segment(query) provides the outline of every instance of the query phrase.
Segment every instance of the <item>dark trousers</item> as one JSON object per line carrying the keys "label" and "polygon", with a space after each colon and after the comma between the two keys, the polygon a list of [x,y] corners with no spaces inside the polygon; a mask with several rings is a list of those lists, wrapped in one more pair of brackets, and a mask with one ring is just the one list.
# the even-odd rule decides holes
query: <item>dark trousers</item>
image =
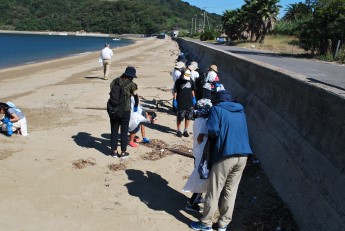
{"label": "dark trousers", "polygon": [[119,126],[121,126],[120,132],[121,134],[121,152],[125,152],[127,150],[128,140],[128,131],[130,116],[130,111],[125,111],[123,116],[121,118],[117,119],[110,119],[111,127],[111,150],[116,152],[118,144]]}

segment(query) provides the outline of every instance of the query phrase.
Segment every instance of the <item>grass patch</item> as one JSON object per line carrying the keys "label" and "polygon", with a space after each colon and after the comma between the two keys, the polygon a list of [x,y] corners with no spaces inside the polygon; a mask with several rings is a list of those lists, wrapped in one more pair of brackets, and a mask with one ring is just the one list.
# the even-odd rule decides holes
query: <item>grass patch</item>
{"label": "grass patch", "polygon": [[264,50],[273,52],[277,53],[288,54],[297,55],[301,54],[305,54],[307,53],[303,49],[298,46],[299,42],[298,38],[294,36],[287,36],[273,35],[269,35],[265,37],[264,43],[261,43],[263,44],[247,41],[235,41],[230,44],[235,45],[241,47],[253,49]]}

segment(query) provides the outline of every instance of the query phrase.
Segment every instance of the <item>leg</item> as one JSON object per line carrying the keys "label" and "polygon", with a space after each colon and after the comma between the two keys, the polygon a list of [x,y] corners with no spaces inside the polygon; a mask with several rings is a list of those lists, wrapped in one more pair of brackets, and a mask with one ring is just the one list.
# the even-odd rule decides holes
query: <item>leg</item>
{"label": "leg", "polygon": [[204,205],[203,217],[201,218],[201,222],[210,227],[212,226],[212,222],[214,214],[218,209],[218,202],[222,191],[226,182],[229,173],[233,168],[236,164],[238,162],[233,160],[237,158],[227,158],[216,163],[212,166],[209,178],[209,182],[208,191],[206,194]]}
{"label": "leg", "polygon": [[137,128],[130,132],[129,139],[129,146],[133,147],[137,147],[140,145],[134,142],[136,134],[139,130],[140,128],[140,124]]}
{"label": "leg", "polygon": [[112,154],[113,154],[117,151],[118,141],[118,136],[119,124],[120,124],[118,120],[112,119],[110,119],[111,127],[111,146]]}
{"label": "leg", "polygon": [[145,127],[143,124],[140,125],[141,133],[143,139],[146,138],[146,134]]}
{"label": "leg", "polygon": [[128,131],[130,116],[130,111],[125,111],[120,123],[121,127],[121,152],[126,152],[128,143],[128,139],[127,134],[128,136]]}
{"label": "leg", "polygon": [[246,165],[247,159],[247,157],[235,157],[237,163],[229,173],[224,187],[223,194],[220,201],[220,206],[219,210],[220,214],[218,221],[219,228],[220,227],[225,227],[231,222],[237,193],[238,188],[242,175],[244,169]]}
{"label": "leg", "polygon": [[180,130],[181,124],[182,121],[178,119],[180,118],[177,118],[177,131],[176,135],[179,137],[182,137],[182,134]]}
{"label": "leg", "polygon": [[108,76],[110,68],[110,60],[103,60],[104,74],[104,79],[108,79]]}
{"label": "leg", "polygon": [[181,124],[184,119],[186,110],[178,110],[177,115],[177,121],[176,119],[177,127],[177,134],[175,134],[179,137],[182,137],[182,134],[180,128],[181,130]]}

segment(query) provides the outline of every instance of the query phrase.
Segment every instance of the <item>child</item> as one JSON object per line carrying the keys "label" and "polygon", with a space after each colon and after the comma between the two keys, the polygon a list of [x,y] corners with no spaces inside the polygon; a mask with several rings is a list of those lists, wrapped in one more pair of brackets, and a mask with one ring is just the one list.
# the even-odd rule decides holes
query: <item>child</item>
{"label": "child", "polygon": [[[2,131],[7,131],[8,136],[11,136],[13,132],[26,136],[28,135],[27,128],[27,121],[25,116],[20,109],[19,109],[11,102],[4,103],[0,102],[0,114],[4,114],[6,116],[0,121],[2,122],[1,127],[2,127]],[[8,129],[9,126],[12,126],[11,130]]]}
{"label": "child", "polygon": [[205,144],[206,144],[208,131],[206,124],[207,119],[210,109],[212,105],[211,100],[207,99],[200,99],[197,103],[196,108],[197,108],[194,112],[194,118],[195,118],[193,126],[193,133],[194,137],[193,142],[193,155],[195,159],[195,167],[192,173],[184,187],[182,191],[189,192],[193,192],[193,194],[187,206],[186,205],[186,210],[191,211],[195,211],[200,212],[200,208],[198,204],[200,201],[202,193],[206,192],[208,184],[208,180],[200,179],[198,171],[198,167],[200,163],[202,157]]}
{"label": "child", "polygon": [[133,147],[137,147],[139,146],[138,142],[140,142],[140,140],[138,136],[136,136],[136,134],[140,129],[142,137],[144,143],[150,143],[150,139],[146,138],[145,126],[142,124],[145,122],[150,122],[153,124],[156,119],[157,121],[157,116],[155,112],[149,113],[151,114],[147,113],[139,104],[135,111],[132,109],[134,109],[135,101],[134,97],[131,97],[131,106],[132,110],[131,111],[131,115],[129,125],[129,134],[130,132],[129,141],[129,146]]}
{"label": "child", "polygon": [[173,103],[173,107],[177,109],[177,132],[176,134],[178,137],[182,137],[182,133],[180,129],[181,123],[185,118],[185,125],[184,129],[183,136],[189,137],[188,130],[189,123],[193,118],[193,106],[196,104],[196,100],[194,92],[194,84],[191,80],[191,72],[187,69],[182,73],[180,78],[176,80],[174,88]]}

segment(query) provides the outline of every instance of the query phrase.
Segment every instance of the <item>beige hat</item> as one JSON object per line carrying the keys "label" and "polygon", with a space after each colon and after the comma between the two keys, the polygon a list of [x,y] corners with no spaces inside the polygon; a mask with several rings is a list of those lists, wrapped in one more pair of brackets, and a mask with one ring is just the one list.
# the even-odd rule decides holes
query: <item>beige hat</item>
{"label": "beige hat", "polygon": [[180,68],[185,68],[185,64],[182,62],[178,62],[175,64],[175,68],[182,69]]}
{"label": "beige hat", "polygon": [[188,69],[192,70],[193,71],[197,70],[198,68],[198,63],[194,61],[192,62],[191,63],[188,67]]}
{"label": "beige hat", "polygon": [[212,71],[218,72],[218,69],[216,65],[211,65],[209,69],[214,70]]}

